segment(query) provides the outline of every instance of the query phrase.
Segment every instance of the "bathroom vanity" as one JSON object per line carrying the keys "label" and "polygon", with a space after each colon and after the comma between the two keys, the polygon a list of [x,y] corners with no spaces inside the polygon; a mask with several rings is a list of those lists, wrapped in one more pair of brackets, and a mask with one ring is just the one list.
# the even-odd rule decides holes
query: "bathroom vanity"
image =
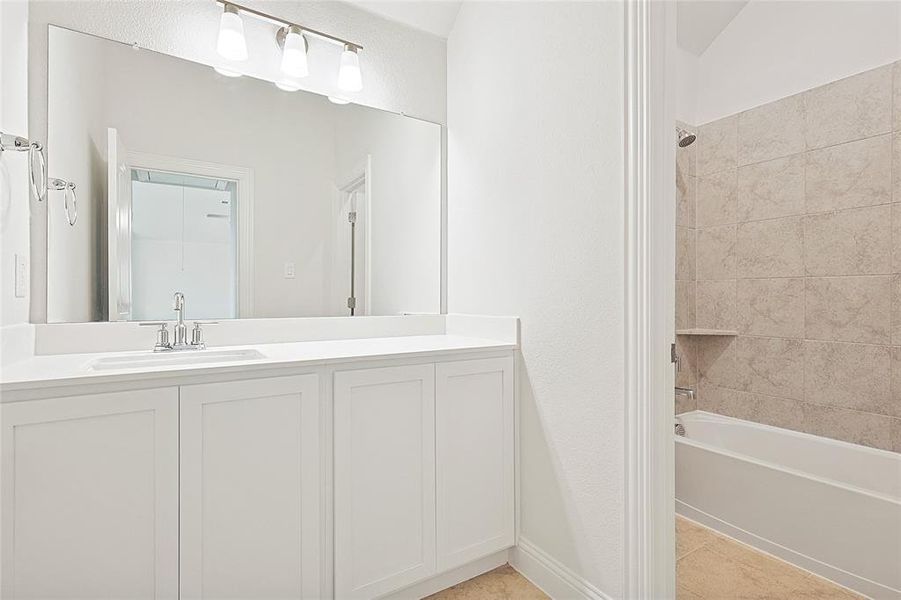
{"label": "bathroom vanity", "polygon": [[[37,355],[5,367],[2,382],[2,581],[4,597],[130,597],[153,598],[381,598],[507,549],[514,544],[514,338],[490,339],[458,334],[451,328],[442,333],[221,347],[178,355],[140,351]],[[118,329],[138,330],[135,324],[119,324]]]}

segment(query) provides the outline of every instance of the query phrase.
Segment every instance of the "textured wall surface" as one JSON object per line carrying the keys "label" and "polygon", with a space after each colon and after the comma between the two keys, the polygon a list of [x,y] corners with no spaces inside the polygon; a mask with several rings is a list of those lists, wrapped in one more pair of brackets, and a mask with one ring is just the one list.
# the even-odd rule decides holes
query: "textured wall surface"
{"label": "textured wall surface", "polygon": [[738,330],[739,336],[696,339],[700,409],[881,448],[901,451],[901,61],[840,80],[700,126],[696,152],[698,184],[695,213],[696,236],[682,235],[677,251],[679,262],[696,275],[696,327]]}
{"label": "textured wall surface", "polygon": [[[313,2],[270,0],[247,1],[247,5],[359,43],[365,48],[360,55],[365,89],[352,98],[359,103],[444,124],[446,119],[446,42],[442,39],[381,18],[342,2]],[[186,0],[175,2],[164,0],[44,0],[30,3],[29,26],[29,127],[34,137],[47,140],[47,25],[52,24],[140,46],[209,65],[221,64],[215,45],[221,9],[215,2],[204,0]],[[278,79],[279,51],[274,41],[274,26],[246,18],[245,29],[250,57],[240,68],[246,74],[271,81]],[[31,319],[37,322],[46,321],[46,209],[36,205],[31,225],[32,274]],[[324,94],[335,93],[340,47],[316,41],[310,44],[310,76],[302,81],[302,88]]]}
{"label": "textured wall surface", "polygon": [[[19,254],[27,257],[29,252],[29,241],[28,230],[30,193],[28,187],[28,163],[27,154],[22,152],[5,152],[0,159],[0,257],[3,261],[0,270],[0,326],[13,325],[28,322],[28,298],[16,298],[14,291],[15,254]],[[0,92],[0,122],[5,133],[28,136],[28,121],[27,93],[28,4],[23,1],[5,1],[0,4],[0,78],[2,85]]]}
{"label": "textured wall surface", "polygon": [[521,536],[612,597],[622,596],[624,482],[624,275],[623,128],[623,19],[621,3],[546,3],[464,2],[448,42],[449,308],[451,312],[518,315],[522,318],[521,413]]}

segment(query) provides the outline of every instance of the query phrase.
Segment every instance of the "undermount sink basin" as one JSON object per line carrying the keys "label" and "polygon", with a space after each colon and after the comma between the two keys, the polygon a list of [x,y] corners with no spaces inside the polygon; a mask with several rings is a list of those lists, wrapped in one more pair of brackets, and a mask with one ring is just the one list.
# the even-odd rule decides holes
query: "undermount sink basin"
{"label": "undermount sink basin", "polygon": [[121,356],[113,356],[96,359],[89,364],[89,368],[93,370],[105,370],[151,368],[161,368],[173,366],[179,366],[202,365],[210,363],[218,363],[244,361],[267,358],[264,354],[254,349],[241,349],[237,350],[193,350],[166,352],[133,354]]}

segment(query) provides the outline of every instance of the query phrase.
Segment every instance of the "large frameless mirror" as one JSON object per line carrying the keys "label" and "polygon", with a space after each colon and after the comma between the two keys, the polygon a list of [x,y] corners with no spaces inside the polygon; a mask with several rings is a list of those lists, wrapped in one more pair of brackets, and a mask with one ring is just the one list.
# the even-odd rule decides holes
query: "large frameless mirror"
{"label": "large frameless mirror", "polygon": [[48,205],[47,322],[172,319],[172,295],[183,292],[190,319],[375,315],[440,311],[441,134],[439,125],[354,104],[338,104],[314,93],[285,91],[259,79],[227,77],[201,64],[52,26],[49,33],[47,154],[50,174],[74,185],[74,193]]}

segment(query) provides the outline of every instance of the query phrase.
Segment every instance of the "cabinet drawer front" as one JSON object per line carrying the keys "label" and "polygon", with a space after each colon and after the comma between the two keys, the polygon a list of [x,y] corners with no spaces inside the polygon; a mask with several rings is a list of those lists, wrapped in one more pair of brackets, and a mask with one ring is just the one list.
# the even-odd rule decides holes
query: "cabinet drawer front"
{"label": "cabinet drawer front", "polygon": [[178,397],[176,388],[159,389],[30,401],[2,406],[2,565],[3,597],[164,598],[177,599],[178,561]]}
{"label": "cabinet drawer front", "polygon": [[182,599],[239,597],[257,599],[320,598],[320,519],[319,384],[317,375],[308,375],[182,387],[181,392],[181,585]]}
{"label": "cabinet drawer front", "polygon": [[438,569],[442,572],[514,545],[514,403],[513,357],[504,358],[453,362],[438,364],[436,373],[437,525]]}
{"label": "cabinet drawer front", "polygon": [[374,598],[434,574],[436,566],[435,541],[434,365],[410,366],[338,372],[335,376],[335,594],[337,598]]}

